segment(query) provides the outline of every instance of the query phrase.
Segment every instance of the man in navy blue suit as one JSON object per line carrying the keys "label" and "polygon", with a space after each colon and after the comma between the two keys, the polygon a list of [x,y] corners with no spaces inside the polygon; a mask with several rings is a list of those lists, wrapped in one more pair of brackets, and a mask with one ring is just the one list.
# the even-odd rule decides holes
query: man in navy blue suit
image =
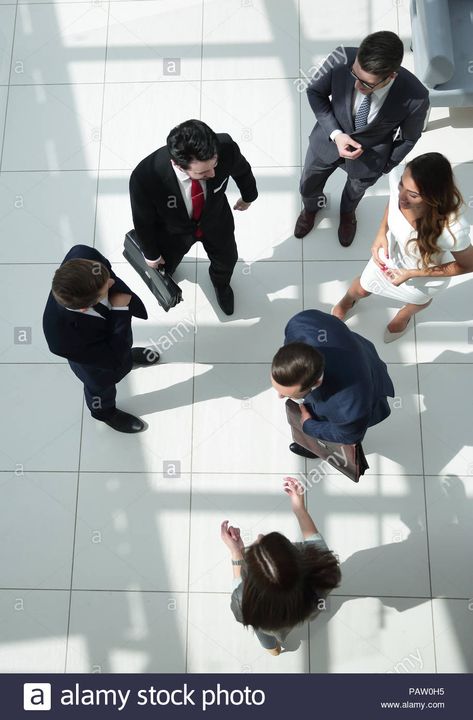
{"label": "man in navy blue suit", "polygon": [[142,302],[113,271],[109,261],[94,248],[78,244],[71,249],[54,275],[52,287],[43,316],[43,330],[51,352],[67,359],[72,370],[84,384],[86,403],[94,418],[104,422],[117,431],[129,433],[141,432],[145,426],[141,419],[115,408],[116,384],[132,369],[133,364],[148,365],[156,363],[159,359],[158,353],[142,348],[132,348],[133,340],[131,326],[132,316],[147,319],[147,312]]}
{"label": "man in navy blue suit", "polygon": [[[321,440],[344,444],[353,444],[362,440],[368,428],[389,417],[390,411],[386,396],[394,397],[394,388],[385,364],[379,357],[373,344],[369,341],[351,330],[337,318],[317,310],[308,310],[297,314],[288,323],[285,330],[285,344],[275,355],[272,365],[272,384],[281,398],[290,398],[300,405],[303,432]],[[290,450],[305,457],[316,457],[297,443],[291,443]]]}

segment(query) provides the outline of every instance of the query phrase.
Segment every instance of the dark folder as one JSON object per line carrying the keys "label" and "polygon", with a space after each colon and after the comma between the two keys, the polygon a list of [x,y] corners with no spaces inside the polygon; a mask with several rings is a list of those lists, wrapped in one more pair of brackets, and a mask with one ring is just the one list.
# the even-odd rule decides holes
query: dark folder
{"label": "dark folder", "polygon": [[159,305],[167,312],[171,308],[176,306],[183,299],[181,289],[171,276],[163,270],[154,269],[148,266],[137,241],[134,228],[126,234],[125,238],[123,255],[141,277],[158,301]]}

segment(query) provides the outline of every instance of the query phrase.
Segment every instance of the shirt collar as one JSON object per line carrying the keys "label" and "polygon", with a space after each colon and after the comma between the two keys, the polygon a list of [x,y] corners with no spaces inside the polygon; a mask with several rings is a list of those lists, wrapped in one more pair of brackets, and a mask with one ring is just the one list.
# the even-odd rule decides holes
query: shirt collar
{"label": "shirt collar", "polygon": [[390,81],[387,85],[379,89],[375,89],[372,94],[375,95],[377,101],[379,102],[383,100],[386,96],[390,90],[396,78],[394,78],[390,80]]}
{"label": "shirt collar", "polygon": [[[107,298],[102,298],[97,304],[101,303],[102,304],[110,310],[112,307],[107,295]],[[66,309],[73,312],[79,312],[85,314],[87,314],[87,312],[83,313],[84,312],[80,309],[76,309],[70,308],[66,306]],[[87,309],[89,310],[93,310],[93,306],[92,306]]]}
{"label": "shirt collar", "polygon": [[171,165],[174,171],[179,182],[182,183],[191,180],[191,179],[188,174],[181,170],[178,166],[171,162]]}

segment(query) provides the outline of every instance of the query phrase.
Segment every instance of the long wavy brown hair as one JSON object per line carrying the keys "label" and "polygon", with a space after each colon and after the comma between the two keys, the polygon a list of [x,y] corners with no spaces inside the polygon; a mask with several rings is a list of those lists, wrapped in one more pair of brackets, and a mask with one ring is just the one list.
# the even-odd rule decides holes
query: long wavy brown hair
{"label": "long wavy brown hair", "polygon": [[245,550],[245,565],[242,570],[243,586],[241,605],[243,624],[258,629],[277,630],[285,628],[291,628],[309,618],[316,608],[319,600],[318,592],[328,592],[340,584],[341,574],[338,560],[332,552],[320,550],[312,543],[304,543],[298,547],[279,532],[271,532]]}
{"label": "long wavy brown hair", "polygon": [[441,251],[437,244],[440,236],[446,227],[455,242],[455,237],[450,228],[452,221],[458,218],[459,211],[464,202],[462,196],[455,183],[451,164],[445,156],[437,152],[431,152],[420,155],[409,162],[406,166],[410,173],[426,206],[426,212],[416,221],[417,237],[410,240],[408,244],[416,242],[421,258],[420,262],[425,270],[430,265],[435,254]]}

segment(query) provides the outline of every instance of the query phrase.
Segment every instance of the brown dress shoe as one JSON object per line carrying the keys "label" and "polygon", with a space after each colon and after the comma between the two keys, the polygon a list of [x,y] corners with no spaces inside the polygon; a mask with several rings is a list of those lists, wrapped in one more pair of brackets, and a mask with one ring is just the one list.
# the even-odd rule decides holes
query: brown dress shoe
{"label": "brown dress shoe", "polygon": [[304,209],[300,214],[296,222],[294,233],[294,237],[301,239],[307,235],[312,229],[314,225],[316,215],[318,211],[310,212]]}
{"label": "brown dress shoe", "polygon": [[340,244],[344,247],[347,247],[351,245],[355,236],[357,224],[355,212],[340,213],[340,222],[338,230],[338,236]]}

